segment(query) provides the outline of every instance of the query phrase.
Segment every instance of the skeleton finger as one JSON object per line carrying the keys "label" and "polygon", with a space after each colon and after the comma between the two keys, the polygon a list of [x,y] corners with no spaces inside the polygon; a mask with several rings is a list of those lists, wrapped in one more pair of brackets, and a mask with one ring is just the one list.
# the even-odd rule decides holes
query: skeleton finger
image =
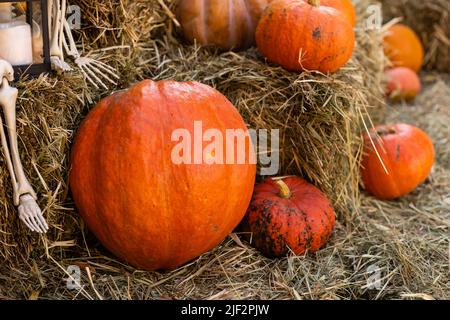
{"label": "skeleton finger", "polygon": [[92,59],[93,63],[94,64],[98,67],[107,72],[111,75],[115,77],[116,79],[120,79],[120,76],[115,73],[118,71],[114,68],[98,60]]}
{"label": "skeleton finger", "polygon": [[35,216],[33,216],[32,219],[36,227],[38,233],[44,233],[44,231],[37,217]]}
{"label": "skeleton finger", "polygon": [[30,217],[25,214],[23,214],[20,218],[30,230],[36,232],[36,231],[32,223],[31,222]]}
{"label": "skeleton finger", "polygon": [[40,209],[36,206],[32,208],[30,208],[30,211],[32,211],[32,214],[33,220],[38,229],[41,233],[45,233],[45,229],[41,222],[40,218],[41,214]]}
{"label": "skeleton finger", "polygon": [[82,65],[81,69],[82,68],[92,77],[106,90],[108,90],[108,88],[103,82],[91,69],[88,65]]}
{"label": "skeleton finger", "polygon": [[48,231],[49,227],[45,219],[42,214],[41,212],[38,216],[39,219],[41,223],[45,230],[46,231]]}
{"label": "skeleton finger", "polygon": [[27,215],[31,224],[34,228],[35,231],[40,233],[40,229],[34,218],[34,215],[32,210],[30,209],[32,208],[26,208]]}
{"label": "skeleton finger", "polygon": [[94,82],[84,70],[80,65],[80,70],[81,70],[85,78],[86,79],[87,79],[89,83],[90,83],[97,89],[99,89],[98,85]]}
{"label": "skeleton finger", "polygon": [[48,225],[45,220],[40,210],[36,210],[36,216],[41,227],[44,231],[44,233],[48,231],[49,228]]}
{"label": "skeleton finger", "polygon": [[87,67],[97,74],[101,74],[104,79],[105,79],[112,84],[116,85],[117,83],[112,79],[108,77],[109,76],[103,73],[102,75],[102,71],[96,67],[94,63],[89,63],[85,66]]}

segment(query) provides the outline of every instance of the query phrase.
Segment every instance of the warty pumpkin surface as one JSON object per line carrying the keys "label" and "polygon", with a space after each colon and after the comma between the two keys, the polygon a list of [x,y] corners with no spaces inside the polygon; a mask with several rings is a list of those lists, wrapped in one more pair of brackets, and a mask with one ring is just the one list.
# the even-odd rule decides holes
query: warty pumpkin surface
{"label": "warty pumpkin surface", "polygon": [[255,30],[262,12],[272,0],[180,0],[177,9],[177,17],[181,25],[184,36],[188,41],[192,43],[196,40],[199,44],[206,46],[214,46],[226,50],[236,49],[234,50],[246,49],[255,44]]}
{"label": "warty pumpkin surface", "polygon": [[299,177],[289,177],[281,180],[268,179],[255,187],[253,198],[244,220],[241,225],[241,231],[251,233],[252,244],[267,257],[284,257],[292,250],[296,255],[303,255],[306,251],[314,252],[324,246],[329,239],[333,231],[335,220],[335,213],[329,200],[319,189]]}
{"label": "warty pumpkin surface", "polygon": [[319,0],[276,0],[270,3],[262,15],[256,31],[256,40],[259,51],[271,62],[278,64],[290,71],[314,70],[324,73],[337,71],[341,67],[346,64],[351,57],[355,43],[355,37],[352,25],[339,11],[331,7],[323,6]]}
{"label": "warty pumpkin surface", "polygon": [[[364,138],[365,143],[361,170],[364,186],[367,191],[376,197],[383,200],[389,200],[401,197],[409,193],[426,180],[431,171],[434,161],[434,147],[432,142],[428,135],[420,129],[414,126],[406,124],[395,124],[393,125],[385,125],[376,127],[370,131],[370,135],[366,134]],[[372,143],[372,141],[375,145],[375,149]]]}
{"label": "warty pumpkin surface", "polygon": [[[154,82],[149,80],[137,84],[128,90],[103,99],[89,114],[78,131],[71,155],[70,187],[77,209],[89,228],[112,253],[134,266],[143,270],[173,269],[193,259],[216,246],[237,226],[244,216],[252,195],[256,171],[256,165],[249,161],[253,148],[248,149],[245,164],[174,164],[172,157],[173,148],[180,141],[172,141],[172,133],[177,129],[187,129],[194,139],[192,129],[195,121],[202,121],[203,131],[217,128],[224,136],[227,129],[240,129],[247,132],[247,127],[234,106],[221,94],[211,87],[195,82],[182,83],[171,81]],[[237,150],[237,143],[230,145]],[[211,143],[204,142],[203,147]]]}

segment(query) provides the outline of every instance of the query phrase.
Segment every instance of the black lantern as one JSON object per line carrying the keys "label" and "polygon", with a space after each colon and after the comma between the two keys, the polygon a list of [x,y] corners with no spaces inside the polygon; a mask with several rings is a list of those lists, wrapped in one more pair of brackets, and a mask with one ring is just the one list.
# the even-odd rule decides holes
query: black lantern
{"label": "black lantern", "polygon": [[9,62],[14,68],[16,78],[23,74],[29,75],[33,77],[45,72],[51,71],[50,50],[49,23],[47,0],[32,0],[22,1],[0,0],[0,58]]}

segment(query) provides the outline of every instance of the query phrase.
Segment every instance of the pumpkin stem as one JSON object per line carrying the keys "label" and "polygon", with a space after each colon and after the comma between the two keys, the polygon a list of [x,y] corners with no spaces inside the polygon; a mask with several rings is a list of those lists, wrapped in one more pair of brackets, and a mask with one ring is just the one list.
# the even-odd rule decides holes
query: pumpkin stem
{"label": "pumpkin stem", "polygon": [[286,199],[290,198],[292,194],[288,186],[284,181],[280,179],[281,180],[274,180],[278,187],[279,187],[279,191],[278,196],[280,196],[282,198]]}
{"label": "pumpkin stem", "polygon": [[309,0],[308,3],[313,6],[316,7],[320,7],[320,0]]}

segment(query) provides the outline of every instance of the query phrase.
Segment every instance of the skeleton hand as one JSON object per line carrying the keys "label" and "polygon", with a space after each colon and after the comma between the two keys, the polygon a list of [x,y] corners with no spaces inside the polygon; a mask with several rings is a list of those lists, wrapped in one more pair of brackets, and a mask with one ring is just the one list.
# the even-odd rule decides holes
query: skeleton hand
{"label": "skeleton hand", "polygon": [[112,67],[96,59],[89,57],[90,56],[82,57],[76,46],[69,24],[65,19],[63,25],[64,31],[62,39],[62,43],[67,55],[73,59],[75,63],[84,75],[85,79],[97,89],[101,86],[108,91],[107,83],[116,85],[116,80],[121,78],[116,74],[116,70]]}
{"label": "skeleton hand", "polygon": [[45,220],[39,207],[34,199],[31,195],[26,194],[20,197],[20,202],[18,210],[19,212],[19,218],[25,223],[27,227],[33,231],[40,233],[46,233],[49,228]]}

